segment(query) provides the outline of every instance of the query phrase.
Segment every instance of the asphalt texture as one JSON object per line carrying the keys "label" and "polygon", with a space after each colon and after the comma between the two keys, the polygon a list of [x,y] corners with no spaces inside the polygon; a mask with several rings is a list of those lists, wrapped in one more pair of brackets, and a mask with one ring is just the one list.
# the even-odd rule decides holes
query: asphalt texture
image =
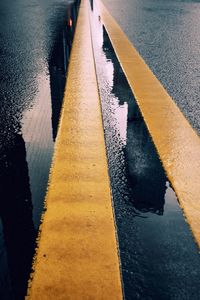
{"label": "asphalt texture", "polygon": [[184,114],[194,129],[200,134],[200,103],[199,99],[200,91],[200,37],[199,33],[200,23],[200,1],[178,0],[127,0],[123,1],[117,0],[103,0],[104,3],[138,51],[156,76],[158,78]]}
{"label": "asphalt texture", "polygon": [[[74,1],[60,0],[30,0],[11,0],[0,2],[0,146],[0,300],[22,300],[25,294],[35,245],[35,240],[40,220],[59,119],[71,40],[72,31],[69,27],[72,13],[69,5]],[[165,175],[145,126],[140,117],[139,113],[133,104],[124,78],[116,75],[121,73],[120,69],[114,72],[113,65],[117,63],[115,58],[107,51],[108,45],[104,44],[104,55],[109,63],[104,65],[109,72],[109,79],[105,79],[105,69],[98,71],[104,84],[100,93],[106,97],[103,105],[108,157],[119,239],[123,279],[126,299],[199,299],[199,259],[196,246],[180,209],[175,195]],[[200,4],[196,1],[149,1],[139,0],[113,1],[104,0],[104,2],[136,47],[147,63],[177,103],[195,129],[200,133],[199,98],[199,71],[200,67],[199,54],[199,22]],[[111,75],[115,73],[115,80]],[[108,106],[109,100],[112,105]]]}
{"label": "asphalt texture", "polygon": [[77,7],[73,5],[74,1],[65,0],[35,1],[18,0],[0,1],[0,130],[0,300],[23,299],[26,292],[28,278],[30,273],[36,238],[42,212],[47,185],[61,107],[65,82],[65,77],[75,23]]}
{"label": "asphalt texture", "polygon": [[178,200],[166,176],[156,150],[125,77],[113,50],[106,32],[103,28],[93,1],[91,14],[94,51],[101,99],[110,177],[119,243],[119,249],[121,261],[122,278],[124,289],[124,298],[128,300],[139,299],[158,300],[193,299],[198,300],[200,296],[200,263],[198,250],[189,227],[185,220],[183,213],[179,205]]}

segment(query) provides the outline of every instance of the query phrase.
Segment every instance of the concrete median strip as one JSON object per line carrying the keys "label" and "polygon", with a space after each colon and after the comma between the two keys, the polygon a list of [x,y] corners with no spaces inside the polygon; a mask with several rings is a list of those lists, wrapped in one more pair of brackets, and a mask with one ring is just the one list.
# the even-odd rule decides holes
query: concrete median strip
{"label": "concrete median strip", "polygon": [[46,201],[46,211],[44,215],[34,266],[34,271],[29,287],[27,299],[43,300],[58,299],[106,299],[113,300],[122,299],[122,293],[118,252],[108,172],[100,103],[93,57],[87,0],[83,0],[81,3],[75,36],[70,61],[61,119]]}
{"label": "concrete median strip", "polygon": [[200,247],[200,138],[190,125],[172,99],[138,53],[114,19],[107,10],[100,0],[97,1],[102,22],[105,27],[117,56],[131,88],[138,104],[151,136],[153,140],[168,177],[177,195],[187,220],[191,228],[197,243]]}

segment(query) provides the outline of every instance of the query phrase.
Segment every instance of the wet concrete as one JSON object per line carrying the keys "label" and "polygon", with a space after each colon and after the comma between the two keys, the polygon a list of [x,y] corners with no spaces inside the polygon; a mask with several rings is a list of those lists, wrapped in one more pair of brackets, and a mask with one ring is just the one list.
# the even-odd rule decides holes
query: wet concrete
{"label": "wet concrete", "polygon": [[101,98],[110,176],[119,242],[120,254],[122,266],[122,275],[124,287],[125,299],[200,299],[200,285],[199,281],[200,271],[200,264],[198,250],[178,203],[176,196],[166,176],[151,139],[126,80],[124,76],[108,39],[107,35],[101,24],[93,2],[92,22],[94,51]]}
{"label": "wet concrete", "polygon": [[200,39],[199,31],[200,25],[200,5],[199,1],[194,0],[172,0],[168,1],[162,0],[127,0],[122,2],[121,0],[103,0],[110,13],[114,16],[130,40],[132,42],[153,72],[176,102],[190,123],[197,131],[200,135],[200,106],[199,95],[200,79],[199,75],[200,71],[200,47],[199,49]]}
{"label": "wet concrete", "polygon": [[1,68],[0,77],[1,100],[0,109],[0,225],[0,299],[4,300],[11,299],[23,299],[26,292],[27,282],[31,268],[32,258],[34,253],[35,241],[43,207],[52,156],[62,102],[65,78],[76,18],[77,5],[73,5],[74,1],[25,1],[21,0],[13,1],[1,1],[0,6],[0,64]]}

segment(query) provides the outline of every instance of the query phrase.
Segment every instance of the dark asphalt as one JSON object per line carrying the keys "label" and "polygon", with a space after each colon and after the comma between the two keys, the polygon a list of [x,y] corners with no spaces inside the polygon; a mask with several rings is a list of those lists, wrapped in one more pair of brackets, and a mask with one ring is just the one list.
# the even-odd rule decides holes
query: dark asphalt
{"label": "dark asphalt", "polygon": [[138,299],[147,300],[200,300],[200,262],[198,250],[189,227],[184,218],[183,213],[179,206],[177,198],[166,176],[148,131],[139,111],[138,107],[111,46],[106,32],[102,30],[95,4],[93,2],[92,23],[95,59],[101,98],[109,169],[118,236],[122,271],[122,277],[124,286],[125,300],[133,300]]}
{"label": "dark asphalt", "polygon": [[[68,9],[73,1],[63,0],[9,0],[0,2],[0,163],[0,300],[22,300],[26,289],[43,203],[57,130],[65,80],[65,74],[73,30],[69,28],[69,18],[74,18],[74,10]],[[119,238],[123,277],[126,299],[191,299],[200,299],[199,272],[199,259],[194,241],[180,209],[175,195],[165,175],[150,138],[127,86],[115,57],[109,47],[104,36],[103,54],[98,65],[98,73],[103,104],[105,130],[111,180]],[[131,0],[104,0],[124,30],[160,80],[196,129],[200,131],[199,97],[200,45],[199,24],[200,5],[197,1]]]}
{"label": "dark asphalt", "polygon": [[200,36],[199,32],[200,24],[200,0],[193,0],[127,0],[123,1],[119,0],[103,0],[106,6],[128,36],[151,69],[167,90],[192,125],[200,135],[200,103],[199,99],[200,95]]}
{"label": "dark asphalt", "polygon": [[0,300],[19,300],[24,298],[34,252],[35,241],[42,211],[52,157],[62,101],[65,82],[65,77],[74,28],[76,11],[77,7],[73,5],[74,1],[66,0],[9,0],[0,2],[0,130]]}

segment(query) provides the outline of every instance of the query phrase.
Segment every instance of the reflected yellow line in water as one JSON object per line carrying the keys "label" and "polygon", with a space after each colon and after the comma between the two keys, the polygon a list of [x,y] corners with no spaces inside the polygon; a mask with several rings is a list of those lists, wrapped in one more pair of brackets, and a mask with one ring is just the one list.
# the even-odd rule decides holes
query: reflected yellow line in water
{"label": "reflected yellow line in water", "polygon": [[117,56],[131,88],[138,104],[149,131],[151,135],[170,182],[171,182],[180,202],[180,206],[183,208],[186,219],[190,225],[197,243],[200,247],[200,140],[198,135],[192,128],[175,103],[141,57],[120,27],[108,11],[100,0],[96,0],[98,4],[102,22],[105,27]]}
{"label": "reflected yellow line in water", "polygon": [[61,119],[58,135],[48,191],[46,199],[46,212],[44,216],[34,267],[33,279],[30,285],[27,298],[33,300],[78,299],[105,299],[112,300],[122,299],[122,294],[120,274],[120,268],[110,188],[100,105],[92,48],[88,8],[88,0],[83,0],[81,4],[79,14],[69,67]]}

